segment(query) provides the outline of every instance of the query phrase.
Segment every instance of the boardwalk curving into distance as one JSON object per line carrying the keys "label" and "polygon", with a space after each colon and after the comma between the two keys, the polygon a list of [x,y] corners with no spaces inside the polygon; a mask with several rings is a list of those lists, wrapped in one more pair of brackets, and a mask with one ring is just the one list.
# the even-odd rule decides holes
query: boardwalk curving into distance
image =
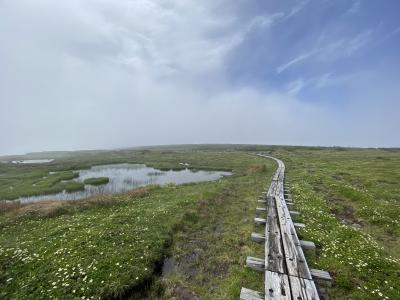
{"label": "boardwalk curving into distance", "polygon": [[320,283],[330,284],[331,279],[328,272],[317,270],[309,269],[304,254],[303,249],[311,250],[315,249],[314,243],[307,241],[302,241],[298,238],[295,227],[303,227],[306,225],[299,223],[294,223],[291,217],[295,218],[299,213],[291,210],[294,205],[285,188],[284,183],[285,166],[282,161],[273,157],[261,154],[257,154],[258,156],[275,160],[278,165],[277,170],[268,189],[263,194],[258,201],[263,206],[256,209],[256,213],[262,217],[255,218],[255,223],[259,225],[265,225],[265,234],[253,233],[251,237],[253,241],[260,242],[265,244],[265,258],[247,257],[246,263],[248,267],[260,271],[265,272],[265,292],[263,293],[244,288],[241,289],[240,300],[247,300],[276,299],[307,300],[316,300],[320,299],[315,282]]}

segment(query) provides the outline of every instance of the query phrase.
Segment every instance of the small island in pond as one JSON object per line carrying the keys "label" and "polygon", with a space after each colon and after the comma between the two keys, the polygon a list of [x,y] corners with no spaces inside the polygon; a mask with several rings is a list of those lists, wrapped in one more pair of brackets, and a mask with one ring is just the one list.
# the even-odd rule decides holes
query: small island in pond
{"label": "small island in pond", "polygon": [[109,178],[107,177],[98,177],[94,178],[88,178],[84,180],[84,184],[91,185],[100,185],[107,184],[109,182]]}

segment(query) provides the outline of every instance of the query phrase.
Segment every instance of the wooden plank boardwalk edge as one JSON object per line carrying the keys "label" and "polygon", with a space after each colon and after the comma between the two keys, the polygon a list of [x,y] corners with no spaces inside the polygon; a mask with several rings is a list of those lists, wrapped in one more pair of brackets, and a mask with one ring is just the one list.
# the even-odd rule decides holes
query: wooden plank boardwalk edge
{"label": "wooden plank boardwalk edge", "polygon": [[258,225],[265,226],[265,234],[252,232],[251,237],[252,240],[259,243],[265,243],[265,258],[247,257],[246,264],[249,268],[265,273],[265,291],[263,293],[242,287],[240,295],[240,300],[280,299],[301,300],[320,300],[315,283],[322,285],[330,286],[332,279],[327,271],[313,269],[309,269],[303,251],[315,251],[315,244],[310,241],[299,240],[295,228],[304,228],[306,224],[300,223],[295,223],[291,220],[300,214],[293,209],[295,204],[290,193],[288,184],[284,180],[285,165],[282,161],[273,157],[261,154],[257,154],[258,156],[274,160],[279,165],[273,177],[269,188],[262,192],[262,196],[257,200],[263,207],[256,207],[256,213],[259,217],[254,218],[254,222]]}

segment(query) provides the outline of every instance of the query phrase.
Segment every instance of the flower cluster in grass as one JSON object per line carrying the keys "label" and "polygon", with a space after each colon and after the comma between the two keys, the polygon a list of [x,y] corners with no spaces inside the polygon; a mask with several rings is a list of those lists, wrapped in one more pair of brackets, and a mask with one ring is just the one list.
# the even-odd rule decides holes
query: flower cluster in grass
{"label": "flower cluster in grass", "polygon": [[81,299],[95,299],[107,296],[117,296],[123,294],[126,289],[147,280],[151,275],[154,263],[160,259],[165,242],[168,238],[173,225],[180,216],[181,208],[194,200],[194,196],[179,197],[180,187],[167,187],[162,190],[158,188],[152,188],[151,198],[147,193],[141,196],[122,195],[110,205],[100,204],[79,210],[71,215],[67,214],[54,217],[27,217],[2,219],[0,239],[0,298],[27,299],[60,298],[71,295]]}
{"label": "flower cluster in grass", "polygon": [[303,181],[292,186],[293,197],[296,202],[296,207],[301,213],[302,219],[307,226],[299,231],[302,237],[308,240],[314,241],[317,246],[317,252],[316,256],[308,258],[309,266],[330,271],[335,280],[335,289],[330,290],[333,296],[357,299],[400,299],[400,279],[399,275],[400,265],[400,260],[383,254],[383,249],[372,237],[356,228],[345,224],[336,218],[330,211],[329,207],[324,199],[312,190],[311,186]]}
{"label": "flower cluster in grass", "polygon": [[396,231],[400,233],[400,221],[397,214],[400,212],[400,205],[394,197],[384,197],[387,199],[384,199],[380,191],[374,194],[370,192],[367,188],[363,187],[358,184],[358,186],[352,184],[340,182],[341,183],[333,183],[329,184],[329,187],[351,200],[354,204],[359,206],[357,212],[359,216],[369,220],[371,224],[379,225],[387,227],[393,232]]}

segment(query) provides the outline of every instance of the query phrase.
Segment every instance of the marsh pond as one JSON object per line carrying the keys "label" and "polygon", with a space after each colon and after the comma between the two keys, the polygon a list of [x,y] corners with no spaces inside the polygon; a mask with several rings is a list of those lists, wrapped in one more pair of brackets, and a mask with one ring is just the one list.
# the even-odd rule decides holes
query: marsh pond
{"label": "marsh pond", "polygon": [[69,193],[65,191],[56,194],[22,197],[18,199],[21,203],[26,203],[50,200],[77,200],[87,198],[94,195],[111,194],[126,192],[141,187],[152,184],[164,185],[168,183],[179,184],[217,180],[225,176],[231,175],[231,172],[219,171],[192,170],[188,169],[163,171],[141,164],[131,164],[125,163],[123,164],[101,165],[91,167],[90,169],[79,171],[79,177],[72,180],[82,182],[90,178],[108,178],[108,182],[101,185],[91,185],[85,184],[84,190]]}

